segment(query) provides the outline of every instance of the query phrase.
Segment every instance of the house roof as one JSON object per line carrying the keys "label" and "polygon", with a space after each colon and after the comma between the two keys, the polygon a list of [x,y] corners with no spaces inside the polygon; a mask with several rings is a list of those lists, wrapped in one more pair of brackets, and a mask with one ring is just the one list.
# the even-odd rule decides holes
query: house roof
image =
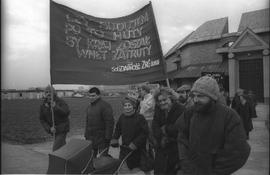
{"label": "house roof", "polygon": [[224,17],[226,18],[222,18],[208,21],[204,23],[200,26],[193,32],[191,33],[175,45],[164,55],[165,58],[172,54],[173,53],[180,48],[187,44],[191,43],[204,41],[208,40],[217,39],[221,38],[223,34],[228,33],[228,17]]}
{"label": "house roof", "polygon": [[185,38],[181,40],[170,49],[164,56],[165,57],[166,57],[172,54],[178,49],[182,47],[182,46],[185,42],[192,34],[194,31],[192,32],[185,37]]}
{"label": "house roof", "polygon": [[221,72],[225,74],[226,75],[228,75],[228,62],[223,62],[221,63],[216,63],[202,64],[190,65],[177,71],[170,73],[169,72],[169,77],[172,78],[189,78],[200,77],[202,72]]}
{"label": "house roof", "polygon": [[240,25],[239,26],[238,31],[242,31],[248,28],[252,29],[255,33],[265,32],[270,31],[269,28],[269,8],[266,9],[258,10],[250,12],[243,13],[241,17]]}
{"label": "house roof", "polygon": [[228,17],[223,18],[217,19],[216,19],[208,21],[204,23],[194,31],[190,37],[189,36],[185,43],[190,43],[203,41],[215,39],[221,38],[222,35],[226,33],[228,33]]}

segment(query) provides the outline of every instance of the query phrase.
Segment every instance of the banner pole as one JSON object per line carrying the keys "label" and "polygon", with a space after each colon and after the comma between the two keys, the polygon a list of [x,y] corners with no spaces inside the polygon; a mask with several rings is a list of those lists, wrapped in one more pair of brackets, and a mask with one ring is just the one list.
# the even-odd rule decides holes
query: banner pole
{"label": "banner pole", "polygon": [[55,125],[54,113],[52,104],[54,100],[54,96],[53,87],[54,86],[50,85],[51,87],[51,103],[50,107],[51,109],[51,113],[52,119],[53,127],[55,130],[55,132],[53,132],[53,138],[55,141],[55,134],[56,130]]}
{"label": "banner pole", "polygon": [[[51,105],[52,103],[54,99],[53,87],[52,78],[51,73],[52,75],[51,60],[51,47],[52,43],[51,45],[52,42],[50,38],[51,36],[51,30],[50,30],[49,34],[50,44],[50,48],[49,46],[50,52],[50,79],[51,77],[50,81],[51,93]],[[50,104],[51,111],[52,121],[53,127],[55,130],[55,132],[53,134],[53,139],[55,142],[55,135],[56,131],[55,124],[55,120],[54,113],[52,105],[51,106]],[[49,23],[49,28],[51,28],[51,8],[52,0],[49,0],[49,16],[50,14],[49,18],[50,22]]]}
{"label": "banner pole", "polygon": [[166,83],[168,88],[169,87],[170,89],[170,85],[169,80],[170,79],[166,78]]}

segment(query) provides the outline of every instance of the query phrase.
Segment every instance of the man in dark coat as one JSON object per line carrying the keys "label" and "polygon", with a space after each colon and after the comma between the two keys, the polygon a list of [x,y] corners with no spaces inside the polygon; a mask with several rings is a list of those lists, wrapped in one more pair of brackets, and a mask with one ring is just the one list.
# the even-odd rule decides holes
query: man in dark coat
{"label": "man in dark coat", "polygon": [[232,108],[237,111],[241,102],[240,101],[240,94],[243,94],[244,90],[242,89],[238,89],[236,93],[235,94],[235,95],[232,100],[231,107]]}
{"label": "man in dark coat", "polygon": [[[55,134],[54,142],[53,147],[53,151],[54,151],[66,144],[66,136],[69,131],[70,127],[69,118],[70,111],[68,106],[65,102],[65,101],[59,98],[56,93],[53,87],[49,86],[45,88],[45,97],[43,102],[40,107],[40,118],[39,116],[40,121],[46,132],[52,135]],[[54,117],[54,121],[55,125],[53,127],[53,123],[51,107],[53,109]],[[51,94],[53,94],[53,98],[51,98]]]}
{"label": "man in dark coat", "polygon": [[[85,133],[84,135],[86,140],[91,140],[94,152],[94,156],[101,152],[105,149],[109,147],[110,141],[112,137],[113,130],[114,124],[113,111],[111,105],[103,100],[101,97],[100,91],[98,88],[94,87],[89,90],[88,97],[90,101],[90,102],[87,108],[86,117],[86,122]],[[108,153],[108,150],[103,153],[106,154]]]}
{"label": "man in dark coat", "polygon": [[250,103],[252,108],[251,107],[252,112],[251,110],[252,114],[251,117],[253,118],[257,118],[258,117],[256,111],[257,102],[256,97],[252,90],[250,90],[247,95],[248,95]]}
{"label": "man in dark coat", "polygon": [[249,139],[249,133],[253,128],[252,119],[253,113],[252,104],[251,104],[247,95],[248,94],[243,93],[239,95],[240,99],[240,103],[238,109],[237,107],[237,112],[242,120],[245,131],[246,131],[247,139]]}
{"label": "man in dark coat", "polygon": [[113,136],[113,139],[111,140],[111,144],[114,148],[115,147],[119,145],[118,139],[122,136],[122,145],[125,147],[121,147],[120,154],[120,159],[122,159],[130,152],[128,151],[133,151],[129,157],[127,159],[127,165],[130,170],[134,168],[140,168],[141,164],[141,159],[142,155],[146,150],[146,141],[148,134],[148,127],[147,122],[143,115],[136,113],[136,109],[137,103],[136,99],[128,96],[123,100],[123,112],[117,121]]}
{"label": "man in dark coat", "polygon": [[184,110],[184,106],[178,103],[174,95],[172,94],[171,89],[163,88],[155,95],[155,99],[158,106],[156,106],[155,112],[152,124],[152,128],[154,139],[155,151],[156,153],[154,169],[154,174],[176,174],[177,170],[176,171],[176,166],[178,162],[177,136],[177,128],[175,127],[175,123],[178,118]]}
{"label": "man in dark coat", "polygon": [[193,175],[229,175],[236,171],[244,165],[247,160],[250,153],[250,147],[246,140],[245,132],[239,116],[235,111],[228,107],[217,102],[219,94],[219,88],[217,82],[212,77],[205,76],[198,79],[194,84],[191,90],[193,98],[194,104],[192,108],[186,110],[180,118],[180,124],[178,138],[179,157],[180,159],[181,170],[178,174]]}

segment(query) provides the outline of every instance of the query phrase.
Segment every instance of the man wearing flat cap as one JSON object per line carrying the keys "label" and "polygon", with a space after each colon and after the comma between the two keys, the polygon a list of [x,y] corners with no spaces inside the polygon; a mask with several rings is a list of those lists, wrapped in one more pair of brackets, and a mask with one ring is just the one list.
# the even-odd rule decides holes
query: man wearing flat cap
{"label": "man wearing flat cap", "polygon": [[179,97],[178,99],[179,103],[186,107],[190,107],[192,105],[192,101],[189,95],[190,94],[191,86],[192,85],[187,84],[183,84],[183,85],[179,87],[176,91],[178,93]]}
{"label": "man wearing flat cap", "polygon": [[246,140],[246,135],[240,117],[235,111],[228,107],[217,102],[219,94],[219,87],[215,79],[208,76],[204,76],[195,81],[191,90],[192,97],[194,104],[191,108],[187,109],[180,117],[180,121],[178,137],[179,162],[181,167],[179,174],[192,175],[216,175],[220,174],[229,175],[241,168],[246,162],[250,153],[250,147]]}

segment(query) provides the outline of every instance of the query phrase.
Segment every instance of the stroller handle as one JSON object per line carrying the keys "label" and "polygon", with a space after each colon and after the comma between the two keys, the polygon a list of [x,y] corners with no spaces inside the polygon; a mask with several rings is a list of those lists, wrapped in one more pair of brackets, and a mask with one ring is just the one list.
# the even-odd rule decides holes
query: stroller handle
{"label": "stroller handle", "polygon": [[[119,172],[121,168],[126,160],[133,152],[134,151],[127,146],[125,145],[120,145],[121,148],[128,149],[129,151],[129,152],[121,161],[117,169],[113,174],[114,175],[118,175]],[[86,170],[86,169],[91,161],[93,160],[93,152],[91,156],[91,157],[86,166],[81,172],[82,175]],[[110,148],[110,146],[106,148],[101,151],[97,156],[97,157],[102,155],[104,152]],[[88,173],[88,175],[90,175],[93,173]]]}
{"label": "stroller handle", "polygon": [[127,146],[123,145],[119,146],[122,147],[130,150],[130,151],[122,160],[118,168],[114,174],[114,175],[118,175],[119,171],[126,160],[133,152],[134,150],[131,149]]}
{"label": "stroller handle", "polygon": [[100,152],[98,151],[97,157],[99,157],[105,152],[109,149],[110,146],[107,147]]}

